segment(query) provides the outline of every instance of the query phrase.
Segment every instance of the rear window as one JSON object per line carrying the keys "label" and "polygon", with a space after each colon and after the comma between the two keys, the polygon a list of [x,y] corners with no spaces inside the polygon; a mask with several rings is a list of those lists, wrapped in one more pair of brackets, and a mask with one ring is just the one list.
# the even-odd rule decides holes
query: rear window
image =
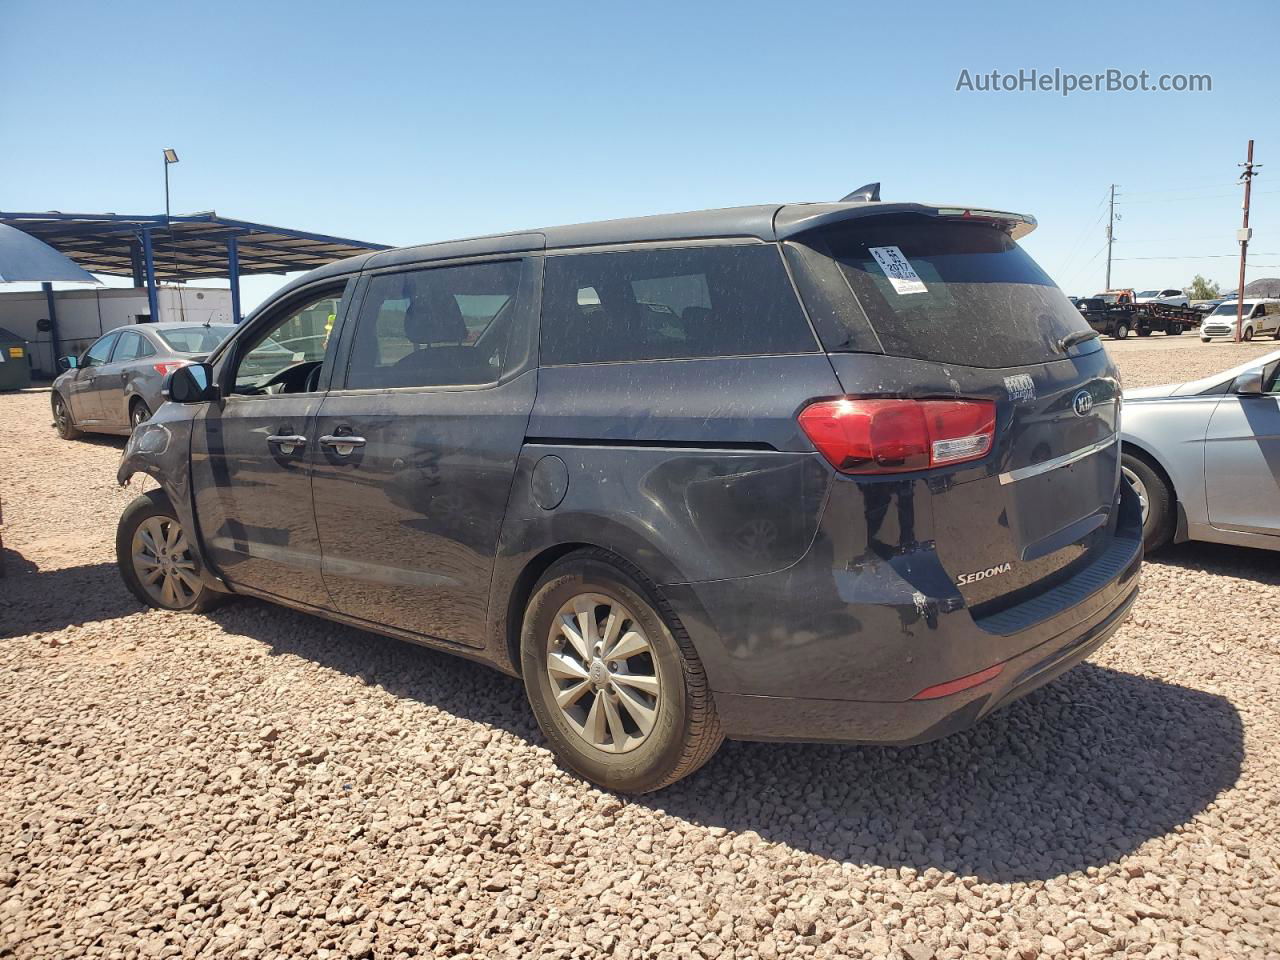
{"label": "rear window", "polygon": [[797,300],[775,245],[756,244],[551,256],[546,258],[541,341],[541,363],[564,364],[817,352],[817,345]]}
{"label": "rear window", "polygon": [[154,331],[167,345],[170,349],[180,353],[209,353],[236,328],[232,325],[194,326],[189,329],[159,329]]}
{"label": "rear window", "polygon": [[1089,330],[1087,322],[1036,263],[1004,231],[983,224],[941,221],[924,217],[883,217],[829,230],[788,247],[805,278],[803,289],[810,313],[826,348],[834,352],[862,351],[981,367],[1018,366],[1063,357],[1057,342],[1071,332]]}

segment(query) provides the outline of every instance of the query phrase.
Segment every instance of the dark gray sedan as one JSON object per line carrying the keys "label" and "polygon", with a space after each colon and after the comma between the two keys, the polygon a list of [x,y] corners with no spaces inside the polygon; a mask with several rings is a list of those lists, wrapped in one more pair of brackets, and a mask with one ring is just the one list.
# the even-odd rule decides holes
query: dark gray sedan
{"label": "dark gray sedan", "polygon": [[148,419],[163,401],[160,390],[166,375],[180,365],[206,357],[235,327],[227,324],[159,323],[118,328],[103,335],[80,356],[63,357],[58,362],[65,370],[53,381],[51,399],[55,427],[63,439],[74,439],[84,431],[128,435],[136,425]]}

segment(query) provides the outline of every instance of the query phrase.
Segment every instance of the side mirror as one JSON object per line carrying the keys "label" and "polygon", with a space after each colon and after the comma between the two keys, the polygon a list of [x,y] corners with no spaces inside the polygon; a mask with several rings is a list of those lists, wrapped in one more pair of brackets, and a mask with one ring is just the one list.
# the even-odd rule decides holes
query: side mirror
{"label": "side mirror", "polygon": [[1264,379],[1262,370],[1253,370],[1239,375],[1232,384],[1232,392],[1241,396],[1261,396],[1264,392]]}
{"label": "side mirror", "polygon": [[218,398],[218,390],[213,381],[212,367],[206,363],[190,363],[177,368],[167,375],[163,383],[161,392],[164,399],[175,403],[184,404],[207,402]]}
{"label": "side mirror", "polygon": [[64,356],[57,359],[57,364],[60,370],[65,371],[79,368],[79,359],[75,356]]}

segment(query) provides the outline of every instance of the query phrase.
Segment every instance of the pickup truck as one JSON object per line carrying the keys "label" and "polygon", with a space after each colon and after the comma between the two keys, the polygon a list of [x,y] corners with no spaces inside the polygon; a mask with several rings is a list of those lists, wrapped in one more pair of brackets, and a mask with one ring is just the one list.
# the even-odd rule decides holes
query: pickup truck
{"label": "pickup truck", "polygon": [[1077,305],[1082,315],[1094,330],[1117,339],[1126,339],[1131,331],[1136,331],[1140,337],[1146,337],[1156,330],[1170,335],[1180,335],[1185,331],[1199,326],[1203,315],[1190,307],[1168,305],[1156,302],[1134,302],[1133,291],[1109,291],[1094,297],[1081,299]]}

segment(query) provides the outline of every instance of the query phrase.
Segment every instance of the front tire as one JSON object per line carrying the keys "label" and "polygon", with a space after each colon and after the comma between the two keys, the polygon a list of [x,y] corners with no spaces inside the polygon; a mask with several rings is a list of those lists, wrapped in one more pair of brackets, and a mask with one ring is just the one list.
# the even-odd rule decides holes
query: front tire
{"label": "front tire", "polygon": [[1127,339],[1129,332],[1129,327],[1125,324],[1122,323],[1116,326],[1113,336],[1118,340],[1123,340]]}
{"label": "front tire", "polygon": [[131,429],[135,430],[143,423],[150,419],[152,414],[148,406],[144,401],[139,399],[134,401],[131,405],[129,415]]}
{"label": "front tire", "polygon": [[525,611],[521,644],[522,671],[528,698],[540,728],[563,763],[582,776],[603,787],[628,794],[658,790],[699,769],[715,752],[724,738],[704,670],[687,634],[658,590],[638,569],[601,549],[578,551],[556,562],[537,583]]}
{"label": "front tire", "polygon": [[1246,327],[1242,335],[1242,341],[1247,342],[1252,341],[1254,333],[1252,327]]}
{"label": "front tire", "polygon": [[67,440],[74,440],[83,436],[83,432],[76,428],[69,404],[60,393],[54,392],[51,399],[52,410],[55,428],[60,438]]}
{"label": "front tire", "polygon": [[1132,485],[1142,504],[1143,518],[1143,537],[1145,548],[1149,553],[1167,544],[1172,538],[1174,531],[1174,497],[1172,489],[1159,472],[1147,460],[1126,451],[1122,456],[1122,476]]}
{"label": "front tire", "polygon": [[202,612],[215,604],[223,595],[206,587],[201,580],[199,563],[189,538],[191,533],[184,531],[166,494],[159,489],[138,497],[127,506],[118,523],[116,545],[118,567],[127,587],[144,604],[160,609],[188,612]]}

